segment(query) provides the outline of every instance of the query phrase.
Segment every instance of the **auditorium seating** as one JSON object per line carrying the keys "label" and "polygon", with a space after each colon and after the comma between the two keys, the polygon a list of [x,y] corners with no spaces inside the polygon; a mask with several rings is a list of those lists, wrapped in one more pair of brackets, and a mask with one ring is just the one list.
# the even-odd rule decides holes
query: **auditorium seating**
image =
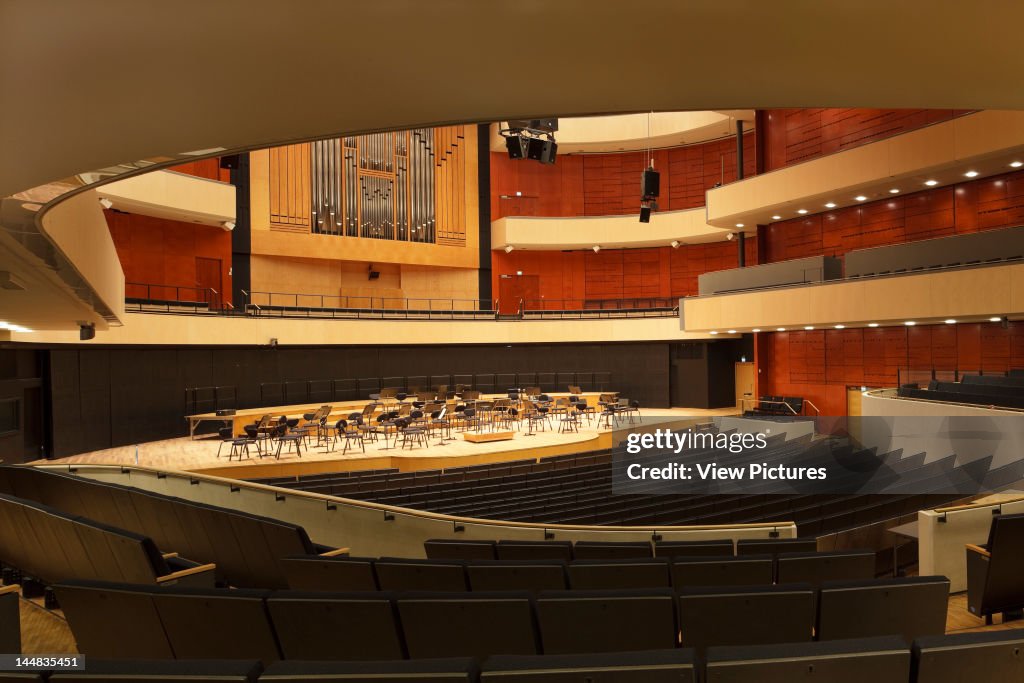
{"label": "auditorium seating", "polygon": [[[257,661],[216,659],[157,661],[129,659],[117,660],[107,660],[88,658],[85,671],[75,672],[54,672],[47,680],[57,683],[106,683],[112,681],[120,681],[124,683],[169,683],[173,681],[186,681],[190,683],[255,683],[259,678],[262,667]],[[0,673],[0,683],[4,679]]]}
{"label": "auditorium seating", "polygon": [[19,586],[15,585],[0,586],[0,653],[21,653],[20,617],[19,612]]}
{"label": "auditorium seating", "polygon": [[915,683],[961,683],[965,681],[986,682],[990,681],[1005,682],[1024,680],[1024,630],[1015,629],[1007,631],[968,633],[923,637],[916,640],[913,646],[913,666],[915,673]]}
{"label": "auditorium seating", "polygon": [[535,654],[541,651],[533,626],[534,619],[531,594],[524,592],[506,591],[461,594],[447,593],[414,592],[397,596],[396,602],[409,658],[469,656],[481,657],[497,654]]}
{"label": "auditorium seating", "polygon": [[478,679],[478,664],[473,658],[439,658],[426,660],[371,662],[280,662],[270,665],[259,679],[260,683],[308,683],[312,681],[327,683],[336,681],[386,683],[476,683]]}
{"label": "auditorium seating", "polygon": [[779,584],[806,582],[818,586],[825,581],[862,580],[874,578],[875,568],[875,553],[868,551],[836,551],[834,552],[808,552],[786,553],[778,555],[776,564],[777,580]]}
{"label": "auditorium seating", "polygon": [[825,683],[906,683],[910,680],[911,660],[907,645],[901,638],[894,636],[839,641],[721,647],[710,647],[707,652],[705,681],[709,683],[787,683],[803,680],[821,681]]}
{"label": "auditorium seating", "polygon": [[527,590],[534,592],[545,590],[560,590],[568,588],[565,563],[560,560],[479,560],[467,564],[466,569],[471,591]]}
{"label": "auditorium seating", "polygon": [[951,382],[932,380],[928,383],[927,389],[922,389],[916,384],[905,384],[899,387],[897,394],[901,397],[1009,408],[1024,408],[1024,386],[1019,377],[992,375],[978,376],[965,375],[960,382]]}
{"label": "auditorium seating", "polygon": [[696,683],[696,667],[692,650],[684,649],[636,652],[612,653],[591,653],[582,655],[514,656],[496,656],[490,658],[484,663],[480,683]]}
{"label": "auditorium seating", "polygon": [[850,639],[883,634],[899,634],[908,642],[918,637],[944,634],[945,630],[949,581],[946,577],[927,576],[860,582],[828,581],[823,583],[819,595],[819,617],[817,635],[818,640]]}
{"label": "auditorium seating", "polygon": [[987,542],[984,546],[968,545],[966,549],[968,593],[968,610],[974,615],[985,618],[988,624],[992,624],[992,615],[998,612],[1020,611],[1024,606],[1024,530],[1024,514],[995,515],[992,519]]}
{"label": "auditorium seating", "polygon": [[0,560],[47,583],[76,578],[137,583],[181,583],[212,585],[214,565],[202,565],[177,557],[165,557],[150,538],[88,519],[74,516],[36,502],[0,493]]}
{"label": "auditorium seating", "polygon": [[774,561],[770,555],[749,555],[742,557],[702,557],[686,558],[673,562],[671,566],[671,579],[674,586],[732,586],[763,585],[772,584],[774,569]]}
{"label": "auditorium seating", "polygon": [[598,591],[545,591],[538,595],[536,602],[537,618],[544,654],[559,654],[664,649],[676,647],[677,624],[672,591],[666,589]]}
{"label": "auditorium seating", "polygon": [[700,653],[709,646],[784,643],[797,643],[811,640],[815,624],[814,601],[814,590],[809,584],[728,588],[722,587],[684,588],[679,595],[679,613],[683,647],[695,647]]}
{"label": "auditorium seating", "polygon": [[[150,537],[163,550],[176,552],[189,559],[216,564],[216,576],[220,580],[238,587],[274,588],[286,586],[280,559],[292,555],[340,552],[312,543],[303,527],[278,520],[111,483],[97,481],[55,471],[29,467],[0,467],[0,490],[49,506],[69,515],[84,515],[97,524],[108,524],[132,533]],[[105,575],[94,574],[81,577],[115,580],[130,580],[109,572]],[[51,578],[57,580],[76,576],[58,573]]]}

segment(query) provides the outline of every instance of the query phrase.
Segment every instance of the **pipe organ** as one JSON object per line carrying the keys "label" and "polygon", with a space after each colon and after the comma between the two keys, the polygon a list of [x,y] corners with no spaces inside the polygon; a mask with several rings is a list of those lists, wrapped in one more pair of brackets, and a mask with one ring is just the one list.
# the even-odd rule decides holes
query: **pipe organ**
{"label": "pipe organ", "polygon": [[466,234],[465,190],[467,151],[463,125],[345,137],[277,148],[270,154],[271,229],[347,237],[465,246]]}

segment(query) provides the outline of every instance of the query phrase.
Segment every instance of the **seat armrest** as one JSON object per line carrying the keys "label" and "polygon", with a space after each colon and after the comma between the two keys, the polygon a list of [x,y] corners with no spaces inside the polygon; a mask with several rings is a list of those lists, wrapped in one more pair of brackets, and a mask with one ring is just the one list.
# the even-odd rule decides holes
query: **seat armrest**
{"label": "seat armrest", "polygon": [[159,585],[183,582],[189,585],[206,585],[207,581],[211,587],[214,581],[215,564],[211,563],[187,568],[164,576],[157,577],[157,584]]}
{"label": "seat armrest", "polygon": [[973,552],[989,558],[992,556],[989,551],[977,545],[973,544],[966,544],[966,548],[968,552]]}
{"label": "seat armrest", "polygon": [[11,593],[18,593],[21,587],[17,584],[10,585],[0,586],[0,595],[3,595]]}
{"label": "seat armrest", "polygon": [[167,553],[162,553],[163,559],[168,560],[173,559],[178,557],[178,553],[176,552],[171,552]]}
{"label": "seat armrest", "polygon": [[346,547],[347,548],[339,548],[327,551],[319,554],[320,557],[335,557],[347,555],[350,551],[350,549]]}

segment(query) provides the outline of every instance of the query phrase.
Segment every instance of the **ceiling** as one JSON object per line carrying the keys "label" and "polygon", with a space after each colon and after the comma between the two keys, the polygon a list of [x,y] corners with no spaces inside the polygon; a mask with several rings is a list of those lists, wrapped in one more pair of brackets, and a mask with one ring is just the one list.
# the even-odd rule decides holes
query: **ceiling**
{"label": "ceiling", "polygon": [[242,149],[353,132],[467,121],[489,121],[551,115],[824,106],[1024,109],[1024,90],[1016,86],[1024,61],[1018,42],[1024,4],[996,0],[859,0],[855,3],[812,0],[631,0],[384,0],[341,2],[333,0],[177,0],[172,3],[145,3],[134,0],[5,0],[0,7],[0,89],[7,105],[0,109],[0,197],[86,171],[142,159],[169,158],[191,150]]}

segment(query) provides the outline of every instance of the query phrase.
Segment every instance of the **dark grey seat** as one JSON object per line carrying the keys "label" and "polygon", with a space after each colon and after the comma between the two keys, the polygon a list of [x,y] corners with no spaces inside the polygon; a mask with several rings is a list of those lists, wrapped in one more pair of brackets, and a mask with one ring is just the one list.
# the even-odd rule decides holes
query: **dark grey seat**
{"label": "dark grey seat", "polygon": [[595,560],[577,560],[570,563],[568,567],[570,589],[601,590],[651,588],[669,588],[671,584],[668,560],[663,558],[644,558],[640,559]]}
{"label": "dark grey seat", "polygon": [[672,585],[678,590],[688,587],[770,585],[773,581],[774,561],[771,555],[749,555],[742,557],[731,556],[713,557],[693,557],[674,561],[671,566]]}
{"label": "dark grey seat", "polygon": [[562,590],[567,588],[566,563],[559,560],[483,560],[467,562],[466,570],[471,590],[475,592],[484,591],[527,590],[535,592],[543,590]]}
{"label": "dark grey seat", "polygon": [[289,587],[294,590],[353,591],[373,591],[378,589],[373,559],[357,557],[325,557],[317,555],[298,556],[283,558],[281,564]]}
{"label": "dark grey seat", "polygon": [[460,592],[468,590],[465,572],[465,562],[458,560],[426,560],[395,558],[381,558],[374,563],[378,586],[381,590],[400,591],[451,591]]}
{"label": "dark grey seat", "polygon": [[273,593],[267,600],[267,605],[284,659],[300,660],[378,660],[403,659],[404,653],[395,612],[394,595],[388,592],[358,593],[335,593],[287,591]]}
{"label": "dark grey seat", "polygon": [[564,654],[669,649],[677,646],[677,630],[672,591],[664,589],[647,589],[643,590],[595,591],[553,591],[541,593],[537,599],[537,614],[544,654]]}
{"label": "dark grey seat", "polygon": [[124,658],[171,659],[175,656],[152,596],[152,592],[143,586],[102,582],[71,580],[54,585],[55,593],[73,634],[80,652],[90,658]]}
{"label": "dark grey seat", "polygon": [[913,667],[916,673],[916,683],[960,683],[964,681],[1024,681],[1024,631],[1013,629],[1003,631],[968,633],[924,637],[916,639],[913,644]]}
{"label": "dark grey seat", "polygon": [[723,540],[679,541],[659,541],[654,543],[654,553],[656,557],[682,558],[716,556],[714,557],[734,555],[734,542],[730,539]]}
{"label": "dark grey seat", "polygon": [[572,559],[573,547],[571,541],[526,541],[502,540],[497,543],[496,547],[498,560],[536,560],[551,559],[567,561]]}
{"label": "dark grey seat", "polygon": [[776,586],[683,588],[679,596],[679,619],[683,647],[695,647],[700,654],[706,647],[717,646],[807,642],[811,640],[814,623],[814,591],[808,583]]}
{"label": "dark grey seat", "polygon": [[574,544],[574,559],[624,559],[647,558],[653,557],[651,546],[650,542],[599,542],[581,541]]}
{"label": "dark grey seat", "polygon": [[798,553],[782,553],[777,556],[776,570],[778,583],[793,583],[806,582],[816,586],[826,581],[847,581],[870,580],[875,577],[875,553],[870,550],[850,550],[846,551]]}
{"label": "dark grey seat", "polygon": [[521,656],[498,656],[490,658],[484,663],[481,678],[481,683],[694,683],[696,677],[693,650],[680,649],[614,653],[595,653],[567,655]]}
{"label": "dark grey seat", "polygon": [[775,555],[780,553],[803,552],[815,552],[817,548],[817,540],[813,538],[798,538],[780,539],[741,539],[736,542],[736,555],[765,554]]}
{"label": "dark grey seat", "polygon": [[826,582],[822,584],[819,596],[819,611],[817,633],[818,640],[831,640],[886,635],[900,635],[908,643],[919,637],[944,634],[945,630],[949,589],[949,579],[938,576],[926,576],[861,582]]}
{"label": "dark grey seat", "polygon": [[442,539],[429,539],[424,542],[425,553],[428,559],[484,560],[491,559],[496,559],[496,541],[488,541],[456,540]]}
{"label": "dark grey seat", "polygon": [[414,683],[420,681],[428,683],[474,683],[477,679],[478,666],[473,658],[439,658],[421,660],[365,662],[280,662],[270,665],[260,677],[260,683],[327,683],[335,681],[386,683]]}
{"label": "dark grey seat", "polygon": [[84,672],[53,673],[48,680],[60,683],[91,683],[115,681],[122,683],[175,683],[179,682],[196,683],[256,683],[263,666],[259,662],[248,660],[173,660],[163,661],[141,660],[107,660],[88,658]]}
{"label": "dark grey seat", "polygon": [[705,680],[709,683],[790,683],[794,681],[811,680],[832,683],[905,683],[910,680],[910,651],[900,637],[885,637],[823,642],[721,647],[711,647],[707,650]]}
{"label": "dark grey seat", "polygon": [[20,612],[18,586],[0,586],[0,653],[12,654],[21,653]]}
{"label": "dark grey seat", "polygon": [[410,593],[397,597],[397,606],[408,654],[411,659],[438,657],[485,657],[498,654],[535,654],[539,653],[530,593],[522,591],[475,593]]}
{"label": "dark grey seat", "polygon": [[993,614],[1005,611],[1014,611],[1024,608],[1024,581],[1020,580],[1024,572],[1024,513],[993,516],[987,543],[982,547],[967,545],[968,608],[971,613],[986,619],[986,623],[991,623]]}

